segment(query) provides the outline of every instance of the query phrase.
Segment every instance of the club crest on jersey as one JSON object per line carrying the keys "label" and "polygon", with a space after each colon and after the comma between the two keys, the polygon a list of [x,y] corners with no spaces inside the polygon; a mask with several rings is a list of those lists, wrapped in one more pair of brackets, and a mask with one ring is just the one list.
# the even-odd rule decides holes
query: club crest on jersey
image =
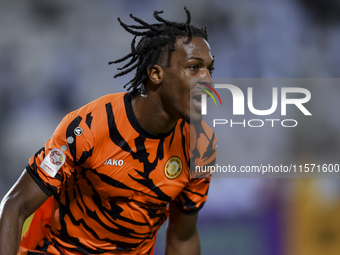
{"label": "club crest on jersey", "polygon": [[121,160],[113,159],[106,159],[105,163],[103,164],[105,165],[118,166],[122,166],[124,163],[124,161],[120,159]]}
{"label": "club crest on jersey", "polygon": [[181,173],[183,168],[182,162],[180,158],[176,156],[172,156],[174,157],[169,158],[166,163],[164,167],[164,171],[165,175],[168,179],[174,179],[178,177]]}
{"label": "club crest on jersey", "polygon": [[63,152],[60,150],[55,148],[51,150],[41,163],[40,166],[41,170],[42,169],[48,174],[52,177],[55,177],[58,171],[62,166],[65,162],[65,156]]}

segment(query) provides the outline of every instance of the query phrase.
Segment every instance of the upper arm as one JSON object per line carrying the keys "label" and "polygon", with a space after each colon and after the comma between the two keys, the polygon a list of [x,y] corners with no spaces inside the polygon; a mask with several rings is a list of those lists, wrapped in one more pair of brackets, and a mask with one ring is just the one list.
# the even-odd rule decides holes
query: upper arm
{"label": "upper arm", "polygon": [[197,230],[197,225],[198,213],[191,214],[187,214],[180,210],[175,203],[176,202],[171,202],[170,205],[170,210],[168,226],[168,234],[174,235],[177,239],[181,240],[185,240],[191,237]]}
{"label": "upper arm", "polygon": [[180,210],[174,202],[171,202],[170,207],[170,212],[168,225],[167,229],[166,246],[166,255],[185,255],[196,255],[200,254],[200,243],[199,236],[197,228],[197,223],[198,213],[191,214],[187,214]]}
{"label": "upper arm", "polygon": [[19,215],[25,219],[33,213],[46,201],[48,197],[37,184],[27,172],[25,169],[22,174],[17,181],[6,195],[3,200],[4,205],[6,205],[9,210],[18,210]]}
{"label": "upper arm", "polygon": [[44,202],[48,197],[25,170],[18,180],[2,200],[0,206],[0,254],[16,254],[18,250],[20,242],[20,238],[23,224],[26,218],[37,210]]}
{"label": "upper arm", "polygon": [[[6,207],[11,206],[11,208],[19,208],[27,217],[32,213],[50,196],[58,193],[66,179],[71,175],[75,165],[81,165],[92,155],[93,143],[92,133],[82,117],[75,114],[67,114],[63,119],[54,132],[51,138],[46,142],[45,146],[29,159],[29,163],[23,173],[13,187],[4,198],[4,202],[6,202]],[[77,128],[81,130],[81,134],[76,134],[75,129]]]}

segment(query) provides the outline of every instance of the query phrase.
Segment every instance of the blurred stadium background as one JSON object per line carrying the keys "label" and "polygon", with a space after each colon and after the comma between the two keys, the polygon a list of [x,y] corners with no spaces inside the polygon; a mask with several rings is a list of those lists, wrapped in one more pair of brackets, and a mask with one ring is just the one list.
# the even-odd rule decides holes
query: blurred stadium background
{"label": "blurred stadium background", "polygon": [[[0,200],[14,183],[26,165],[29,157],[42,147],[65,114],[104,94],[124,91],[123,85],[131,78],[131,74],[117,79],[111,78],[116,72],[116,66],[108,66],[107,62],[123,56],[128,52],[132,38],[117,22],[117,17],[128,23],[130,13],[149,22],[155,22],[152,16],[153,10],[164,10],[164,18],[176,21],[185,21],[184,4],[192,13],[192,23],[200,27],[206,26],[215,61],[214,77],[254,78],[258,77],[289,78],[305,77],[320,78],[335,78],[340,76],[340,3],[336,0],[243,0],[239,1],[205,0],[142,1],[134,0],[99,0],[50,1],[38,0],[25,1],[13,0],[0,0]],[[202,245],[202,254],[265,255],[325,255],[340,254],[340,179],[223,179],[212,179],[208,201],[200,214],[199,227]],[[333,101],[332,109],[322,115],[321,125],[309,132],[287,132],[273,139],[269,129],[266,137],[242,136],[234,135],[231,129],[222,139],[228,146],[219,146],[219,157],[246,157],[254,162],[267,158],[276,158],[277,161],[291,159],[290,163],[307,162],[315,158],[327,159],[339,155],[340,146],[339,127],[340,87],[329,87],[326,96],[313,103],[320,105]],[[164,226],[159,233],[155,254],[164,254]]]}

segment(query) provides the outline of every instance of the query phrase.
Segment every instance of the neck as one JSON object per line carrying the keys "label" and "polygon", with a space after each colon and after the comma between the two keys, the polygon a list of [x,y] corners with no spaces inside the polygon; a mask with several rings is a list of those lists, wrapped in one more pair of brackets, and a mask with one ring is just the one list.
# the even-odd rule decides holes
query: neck
{"label": "neck", "polygon": [[148,132],[153,134],[157,134],[166,133],[172,129],[176,125],[178,118],[171,117],[166,111],[163,104],[157,94],[150,92],[145,96],[141,96],[139,93],[132,97],[131,101],[133,110],[137,120],[143,129]]}

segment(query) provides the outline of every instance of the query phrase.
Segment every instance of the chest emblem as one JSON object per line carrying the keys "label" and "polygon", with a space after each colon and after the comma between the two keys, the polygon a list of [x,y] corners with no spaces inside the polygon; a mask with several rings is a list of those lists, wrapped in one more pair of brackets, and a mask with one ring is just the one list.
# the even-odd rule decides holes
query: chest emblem
{"label": "chest emblem", "polygon": [[169,158],[166,163],[164,169],[165,176],[169,179],[174,179],[178,177],[181,173],[183,168],[182,162],[180,158],[176,156],[172,156],[174,157]]}

